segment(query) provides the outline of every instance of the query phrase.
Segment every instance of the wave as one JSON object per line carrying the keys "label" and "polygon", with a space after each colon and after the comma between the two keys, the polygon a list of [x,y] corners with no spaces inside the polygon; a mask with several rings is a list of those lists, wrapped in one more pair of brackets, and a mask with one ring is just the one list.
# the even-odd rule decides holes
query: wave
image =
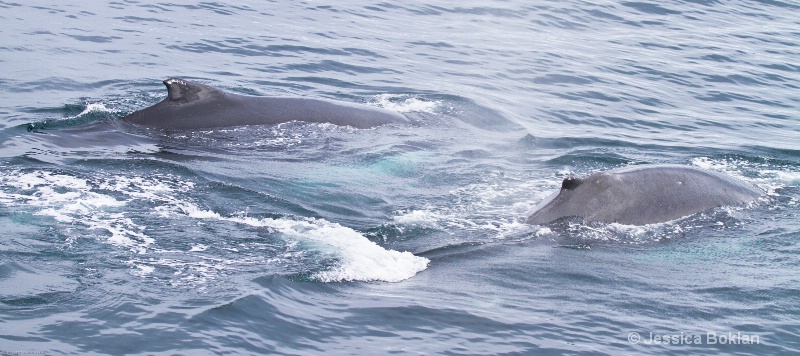
{"label": "wave", "polygon": [[[311,279],[323,282],[356,281],[378,281],[395,282],[404,280],[427,268],[429,260],[412,254],[385,249],[353,229],[321,219],[281,217],[275,218],[256,218],[237,213],[227,216],[199,207],[188,194],[196,188],[195,183],[170,174],[157,174],[150,176],[101,175],[85,178],[64,173],[42,170],[11,170],[0,175],[0,203],[23,210],[27,208],[34,216],[49,216],[59,223],[78,228],[104,239],[107,243],[128,249],[136,255],[158,254],[162,252],[175,252],[158,246],[158,237],[148,231],[158,231],[159,222],[151,217],[172,218],[177,214],[200,220],[222,220],[271,230],[283,238],[300,244],[305,249],[309,249],[334,262],[321,270],[311,272]],[[141,258],[134,256],[128,262],[134,275],[146,276],[154,272],[156,266],[179,269],[180,257],[168,259]],[[185,261],[196,270],[211,271],[224,268],[225,263],[216,264],[208,259],[199,261]],[[209,247],[196,242],[185,253],[205,252]],[[149,205],[150,209],[141,209]]]}

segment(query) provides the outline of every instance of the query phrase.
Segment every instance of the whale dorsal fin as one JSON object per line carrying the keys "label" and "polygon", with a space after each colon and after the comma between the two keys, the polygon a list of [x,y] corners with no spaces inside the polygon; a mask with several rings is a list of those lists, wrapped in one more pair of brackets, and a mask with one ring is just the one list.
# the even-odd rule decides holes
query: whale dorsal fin
{"label": "whale dorsal fin", "polygon": [[577,177],[568,177],[563,180],[562,183],[561,189],[564,190],[564,189],[569,190],[573,190],[579,186],[583,183],[583,180]]}
{"label": "whale dorsal fin", "polygon": [[163,81],[168,90],[168,97],[170,101],[190,101],[198,97],[198,93],[202,90],[202,86],[177,78],[171,78]]}

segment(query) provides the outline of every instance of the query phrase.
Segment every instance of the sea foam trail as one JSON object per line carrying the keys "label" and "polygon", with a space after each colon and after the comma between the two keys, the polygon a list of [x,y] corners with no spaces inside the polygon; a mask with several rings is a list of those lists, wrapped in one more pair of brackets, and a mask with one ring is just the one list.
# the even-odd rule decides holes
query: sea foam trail
{"label": "sea foam trail", "polygon": [[[154,211],[163,215],[179,213],[198,219],[214,219],[273,229],[288,238],[297,240],[322,253],[335,256],[339,263],[327,270],[314,273],[311,278],[324,282],[351,281],[379,281],[396,282],[404,280],[427,268],[429,260],[409,253],[384,249],[353,229],[319,219],[280,219],[224,216],[212,211],[204,210],[182,198],[182,194],[194,188],[194,183],[177,180],[173,177],[127,177],[121,176],[81,178],[59,173],[43,171],[25,172],[13,171],[0,175],[0,203],[12,206],[24,206],[36,208],[32,214],[49,216],[62,223],[82,225],[90,230],[104,230],[112,235],[105,240],[114,245],[125,247],[138,254],[145,254],[152,249],[155,239],[145,234],[146,226],[137,225],[125,212],[125,207],[135,201],[148,201],[160,204]],[[145,275],[152,271],[137,265],[143,269],[141,274]],[[109,195],[109,191],[123,194],[115,196]]]}
{"label": "sea foam trail", "polygon": [[324,282],[355,281],[375,281],[398,282],[409,278],[426,269],[430,261],[426,258],[415,256],[411,253],[384,249],[353,229],[320,219],[307,218],[302,220],[222,216],[215,212],[201,209],[194,204],[182,203],[177,208],[190,217],[201,219],[212,219],[228,221],[259,227],[271,228],[288,237],[310,243],[316,250],[325,253],[332,253],[340,260],[339,264],[326,270],[314,273],[312,278]]}
{"label": "sea foam trail", "polygon": [[[104,230],[112,235],[106,240],[112,244],[125,247],[136,253],[144,253],[154,240],[143,233],[144,227],[136,224],[126,216],[123,209],[135,195],[147,195],[145,187],[157,188],[150,182],[140,179],[119,176],[104,180],[94,181],[59,173],[43,171],[24,172],[14,171],[0,175],[0,203],[10,206],[27,206],[41,209],[33,212],[34,215],[49,216],[61,223],[84,226],[90,230]],[[109,183],[127,187],[135,186],[140,188],[120,191],[129,196],[120,200],[110,195],[99,192],[110,187]]]}

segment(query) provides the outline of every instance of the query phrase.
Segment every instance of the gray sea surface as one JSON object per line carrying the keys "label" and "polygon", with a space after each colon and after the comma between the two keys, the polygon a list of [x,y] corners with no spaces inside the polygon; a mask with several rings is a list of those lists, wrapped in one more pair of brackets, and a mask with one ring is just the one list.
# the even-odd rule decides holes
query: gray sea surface
{"label": "gray sea surface", "polygon": [[[798,354],[800,350],[800,6],[796,1],[616,1],[260,2],[28,1],[0,2],[0,354],[706,354]],[[544,226],[524,224],[535,205],[558,189],[564,177],[648,163],[688,165],[724,173],[764,190],[762,198],[746,206],[721,207],[666,223],[637,226],[564,220]],[[365,129],[301,122],[192,131],[161,130],[126,124],[118,118],[161,101],[167,95],[162,80],[176,76],[244,95],[322,98],[382,107],[405,115],[413,123]]]}

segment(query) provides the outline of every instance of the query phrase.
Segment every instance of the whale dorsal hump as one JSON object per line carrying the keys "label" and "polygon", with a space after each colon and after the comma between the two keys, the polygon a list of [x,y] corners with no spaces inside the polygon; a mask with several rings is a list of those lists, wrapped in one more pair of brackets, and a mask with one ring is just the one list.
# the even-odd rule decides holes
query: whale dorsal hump
{"label": "whale dorsal hump", "polygon": [[583,180],[577,177],[568,177],[563,180],[562,183],[561,189],[564,190],[564,189],[569,190],[573,190],[579,186],[583,183]]}
{"label": "whale dorsal hump", "polygon": [[170,101],[191,101],[197,99],[199,93],[205,86],[200,85],[176,78],[171,78],[163,81],[168,90],[168,97]]}

